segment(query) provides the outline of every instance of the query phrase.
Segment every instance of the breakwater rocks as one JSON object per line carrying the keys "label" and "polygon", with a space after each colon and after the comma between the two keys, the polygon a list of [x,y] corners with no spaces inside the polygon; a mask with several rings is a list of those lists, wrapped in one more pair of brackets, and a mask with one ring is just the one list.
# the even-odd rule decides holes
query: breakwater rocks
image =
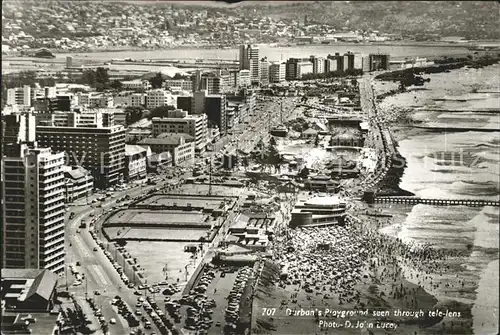
{"label": "breakwater rocks", "polygon": [[434,60],[435,64],[430,66],[422,67],[416,67],[383,73],[376,76],[374,79],[386,81],[400,81],[406,83],[406,87],[412,84],[421,85],[422,78],[415,74],[429,74],[446,72],[452,70],[462,68],[466,66],[473,68],[480,68],[492,65],[500,62],[500,54],[496,55],[485,55],[475,58],[472,56],[461,58],[445,58],[441,60]]}
{"label": "breakwater rocks", "polygon": [[387,173],[377,186],[378,186],[377,196],[415,196],[412,192],[407,191],[400,188],[399,185],[407,165],[406,159],[398,153],[394,153],[391,160],[391,164],[389,164]]}

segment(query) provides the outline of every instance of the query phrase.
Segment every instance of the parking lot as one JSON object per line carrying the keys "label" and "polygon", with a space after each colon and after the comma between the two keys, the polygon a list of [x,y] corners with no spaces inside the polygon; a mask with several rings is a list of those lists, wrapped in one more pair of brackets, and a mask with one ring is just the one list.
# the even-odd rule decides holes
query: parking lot
{"label": "parking lot", "polygon": [[210,266],[205,268],[189,293],[177,301],[175,306],[175,312],[180,318],[181,324],[186,330],[200,334],[238,334],[243,330],[237,328],[240,321],[241,313],[248,313],[247,309],[242,307],[244,303],[245,296],[245,291],[248,291],[248,286],[253,276],[253,271],[251,267],[222,267]]}
{"label": "parking lot", "polygon": [[[175,282],[179,281],[181,283],[186,281],[186,272],[188,275],[194,272],[194,259],[191,257],[193,253],[184,252],[184,247],[193,244],[182,242],[147,242],[129,241],[126,245],[126,250],[134,257],[144,270],[144,276],[148,279],[148,283],[154,283],[166,280],[166,277],[169,282]],[[196,259],[197,264],[200,259]]]}

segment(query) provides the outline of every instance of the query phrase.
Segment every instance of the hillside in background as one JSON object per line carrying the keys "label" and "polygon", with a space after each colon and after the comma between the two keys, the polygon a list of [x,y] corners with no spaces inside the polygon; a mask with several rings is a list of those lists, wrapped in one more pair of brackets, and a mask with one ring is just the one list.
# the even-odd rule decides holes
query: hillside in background
{"label": "hillside in background", "polygon": [[[110,28],[122,27],[153,28],[163,27],[167,21],[173,21],[168,30],[196,21],[196,27],[188,27],[192,33],[204,25],[207,31],[213,31],[225,24],[231,25],[237,21],[245,22],[269,18],[280,20],[294,27],[304,22],[306,16],[309,24],[329,25],[337,31],[375,31],[412,37],[437,35],[441,36],[461,36],[467,39],[493,39],[500,38],[500,4],[496,1],[323,1],[281,1],[246,1],[236,4],[227,4],[223,2],[197,1],[188,2],[176,1],[58,1],[53,0],[33,1],[9,0],[2,3],[2,34],[7,40],[12,32],[16,33],[20,30],[36,38],[43,37],[87,36],[106,35]],[[206,18],[232,18],[227,22],[217,22],[215,26],[207,25]],[[203,20],[194,18],[202,11],[208,13]]]}
{"label": "hillside in background", "polygon": [[310,23],[328,24],[334,26],[338,30],[377,30],[390,33],[415,35],[438,34],[442,36],[462,36],[468,39],[477,39],[496,38],[500,37],[500,4],[496,1],[357,1],[328,2],[324,1],[309,2],[295,3],[289,5],[275,6],[266,6],[258,5],[241,7],[241,11],[247,15],[266,16],[278,19],[304,21],[305,15]]}

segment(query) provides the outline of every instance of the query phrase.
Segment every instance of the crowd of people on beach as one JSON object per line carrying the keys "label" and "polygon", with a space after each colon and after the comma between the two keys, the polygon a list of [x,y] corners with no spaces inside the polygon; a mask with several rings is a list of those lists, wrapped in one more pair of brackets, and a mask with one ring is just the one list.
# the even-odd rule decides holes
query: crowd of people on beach
{"label": "crowd of people on beach", "polygon": [[463,251],[437,249],[429,245],[408,244],[399,239],[384,234],[375,229],[371,229],[353,218],[349,218],[345,225],[332,225],[324,227],[299,228],[287,231],[285,236],[277,238],[274,244],[273,258],[282,268],[281,285],[293,294],[290,303],[297,303],[297,297],[299,293],[307,295],[320,295],[322,302],[326,299],[335,299],[340,305],[348,303],[361,308],[365,306],[361,298],[358,284],[378,282],[382,284],[388,284],[391,289],[381,294],[389,298],[402,300],[409,307],[418,307],[418,290],[406,288],[399,285],[405,274],[403,266],[413,269],[411,276],[416,276],[420,284],[429,283],[435,287],[445,284],[432,281],[432,274],[446,271],[442,261],[448,257],[459,256]]}

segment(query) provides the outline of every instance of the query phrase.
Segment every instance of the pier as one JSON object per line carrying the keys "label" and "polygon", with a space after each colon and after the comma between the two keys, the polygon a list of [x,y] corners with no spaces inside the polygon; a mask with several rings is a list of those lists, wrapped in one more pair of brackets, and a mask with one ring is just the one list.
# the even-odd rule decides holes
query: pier
{"label": "pier", "polygon": [[410,205],[423,204],[433,205],[448,206],[453,206],[457,205],[474,207],[478,207],[491,206],[500,207],[500,201],[494,201],[475,199],[440,199],[426,198],[399,196],[383,196],[379,197],[376,197],[373,199],[375,203],[383,203],[406,204]]}

